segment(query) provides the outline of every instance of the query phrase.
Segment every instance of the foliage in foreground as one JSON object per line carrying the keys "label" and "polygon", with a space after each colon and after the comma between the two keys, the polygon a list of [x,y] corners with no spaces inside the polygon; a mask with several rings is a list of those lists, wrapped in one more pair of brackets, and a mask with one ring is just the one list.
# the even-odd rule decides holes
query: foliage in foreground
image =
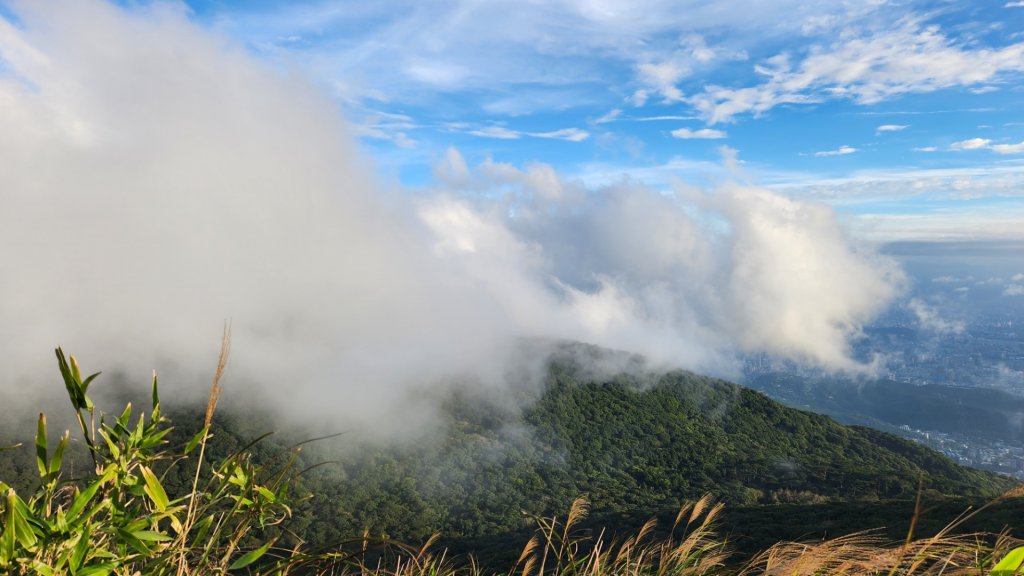
{"label": "foliage in foreground", "polygon": [[[65,431],[51,453],[45,415],[39,416],[35,447],[40,482],[36,492],[24,500],[8,485],[0,481],[0,569],[3,573],[90,576],[110,574],[217,574],[245,568],[257,562],[268,571],[283,573],[295,568],[320,569],[342,558],[341,553],[306,555],[298,547],[283,552],[272,547],[284,533],[282,524],[292,513],[288,491],[294,460],[274,471],[253,463],[246,447],[215,465],[205,462],[205,451],[219,390],[219,380],[228,356],[226,336],[203,427],[184,447],[168,448],[164,439],[172,428],[161,412],[156,375],[152,383],[152,410],[133,423],[131,403],[116,419],[99,414],[87,393],[98,373],[84,378],[75,359],[56,351],[60,371],[93,468],[86,478],[63,480],[62,461],[71,436]],[[164,473],[194,457],[194,479],[187,494],[169,496],[161,479]]]}
{"label": "foliage in foreground", "polygon": [[[0,573],[70,575],[201,574],[249,573],[358,574],[377,576],[478,576],[484,572],[472,559],[460,563],[429,549],[435,538],[419,549],[358,537],[327,552],[306,553],[299,538],[284,527],[297,500],[289,494],[295,457],[276,470],[254,464],[249,445],[215,464],[206,462],[205,452],[227,352],[226,337],[202,429],[183,446],[167,447],[169,420],[161,414],[156,376],[152,385],[152,409],[133,425],[131,404],[115,419],[99,414],[86,392],[98,374],[83,378],[76,361],[56,350],[60,370],[81,434],[94,466],[86,478],[65,479],[62,462],[71,437],[66,431],[51,453],[45,415],[39,417],[35,446],[40,485],[28,499],[21,498],[12,487],[0,481]],[[741,566],[729,564],[729,545],[715,535],[714,526],[722,506],[707,497],[682,506],[669,532],[658,537],[653,519],[625,540],[578,527],[587,510],[585,500],[576,499],[564,521],[533,516],[537,529],[508,576],[591,576],[816,575],[839,574],[906,575],[1013,574],[1022,571],[1024,548],[1008,535],[954,535],[952,530],[982,510],[963,515],[933,537],[890,544],[867,532],[814,543],[778,543]],[[188,464],[194,480],[184,495],[168,494],[163,479],[170,470]]]}

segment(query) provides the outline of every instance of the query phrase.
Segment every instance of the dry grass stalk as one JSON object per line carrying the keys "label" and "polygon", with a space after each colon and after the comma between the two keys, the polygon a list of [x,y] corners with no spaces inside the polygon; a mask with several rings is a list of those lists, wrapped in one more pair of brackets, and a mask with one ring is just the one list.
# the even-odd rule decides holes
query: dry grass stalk
{"label": "dry grass stalk", "polygon": [[931,538],[915,540],[895,547],[886,547],[877,535],[858,533],[816,543],[783,542],[773,546],[755,558],[740,575],[779,576],[877,575],[906,576],[951,576],[980,573],[981,551],[986,549],[977,536],[972,534],[952,536],[940,534]]}
{"label": "dry grass stalk", "polygon": [[231,337],[231,323],[226,321],[223,331],[219,356],[211,390],[209,397],[204,420],[205,426],[209,427],[212,421],[213,416],[222,391],[220,382],[224,373],[230,353]]}

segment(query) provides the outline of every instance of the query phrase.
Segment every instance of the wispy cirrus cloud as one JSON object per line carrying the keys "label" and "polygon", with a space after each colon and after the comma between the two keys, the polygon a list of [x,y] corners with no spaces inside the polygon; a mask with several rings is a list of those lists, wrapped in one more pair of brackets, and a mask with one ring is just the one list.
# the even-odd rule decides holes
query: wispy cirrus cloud
{"label": "wispy cirrus cloud", "polygon": [[837,99],[851,100],[859,104],[870,105],[902,94],[928,92],[951,87],[977,87],[1000,80],[1004,75],[1024,71],[1024,41],[997,48],[980,48],[946,35],[937,25],[925,25],[919,18],[907,17],[890,29],[845,29],[839,35],[840,39],[828,45],[813,45],[802,59],[795,59],[786,52],[760,62],[754,69],[766,80],[756,85],[740,88],[712,85],[688,100],[710,123],[727,122],[742,114],[758,115],[784,104],[805,104]]}
{"label": "wispy cirrus cloud", "polygon": [[1024,141],[1014,144],[995,144],[990,147],[995,152],[1001,154],[1020,154],[1024,153]]}
{"label": "wispy cirrus cloud", "polygon": [[465,130],[466,133],[475,136],[486,138],[505,140],[517,140],[524,137],[533,137],[537,138],[561,140],[572,142],[582,142],[590,137],[589,132],[578,128],[567,128],[550,131],[538,132],[529,132],[510,129],[504,126],[494,125],[480,128]]}
{"label": "wispy cirrus cloud", "polygon": [[465,131],[468,134],[485,138],[508,140],[515,140],[522,137],[523,133],[500,126],[486,126],[488,127],[479,128]]}
{"label": "wispy cirrus cloud", "polygon": [[721,130],[705,128],[703,129],[694,130],[687,128],[681,128],[671,131],[671,135],[675,138],[682,139],[723,139],[727,137],[727,133]]}
{"label": "wispy cirrus cloud", "polygon": [[988,148],[991,143],[991,139],[979,138],[972,138],[954,142],[949,146],[950,150],[961,151],[983,149]]}
{"label": "wispy cirrus cloud", "polygon": [[545,132],[536,132],[528,133],[529,136],[540,138],[563,140],[573,142],[582,142],[590,137],[589,132],[578,128],[567,128]]}
{"label": "wispy cirrus cloud", "polygon": [[819,157],[826,157],[847,155],[855,153],[860,149],[845,145],[844,145],[837,149],[831,150],[819,151],[814,153],[814,156]]}
{"label": "wispy cirrus cloud", "polygon": [[986,149],[1003,155],[1020,154],[1024,154],[1024,141],[1018,143],[1000,144],[994,144],[991,139],[977,137],[955,142],[950,145],[950,150],[958,151]]}
{"label": "wispy cirrus cloud", "polygon": [[892,132],[901,131],[909,127],[909,125],[886,124],[878,126],[875,131],[877,135],[886,132]]}

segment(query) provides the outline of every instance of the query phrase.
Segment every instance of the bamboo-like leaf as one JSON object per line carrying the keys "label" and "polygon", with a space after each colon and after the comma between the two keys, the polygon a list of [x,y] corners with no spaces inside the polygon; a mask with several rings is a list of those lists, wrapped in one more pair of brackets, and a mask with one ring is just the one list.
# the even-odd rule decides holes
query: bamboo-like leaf
{"label": "bamboo-like leaf", "polygon": [[48,473],[47,460],[48,460],[47,451],[47,430],[45,414],[40,413],[38,418],[37,431],[35,442],[37,461],[37,465],[39,472],[41,478],[45,478]]}
{"label": "bamboo-like leaf", "polygon": [[37,541],[37,537],[30,523],[32,512],[22,499],[18,497],[13,489],[9,489],[7,496],[7,506],[9,513],[9,522],[5,529],[13,529],[15,538],[19,544],[26,549],[30,549],[34,548]]}
{"label": "bamboo-like leaf", "polygon": [[256,486],[257,492],[265,498],[267,502],[272,503],[276,502],[277,498],[273,492],[262,486]]}
{"label": "bamboo-like leaf", "polygon": [[153,551],[149,544],[135,537],[132,533],[122,529],[118,529],[117,533],[121,540],[141,555],[145,556],[149,556]]}
{"label": "bamboo-like leaf", "polygon": [[98,564],[82,568],[76,576],[106,576],[112,573],[116,566],[116,564],[108,562]]}
{"label": "bamboo-like leaf", "polygon": [[[16,512],[14,507],[9,503],[6,508],[6,512],[4,520],[4,529],[0,537],[0,567],[6,567],[15,558],[15,541],[14,518]],[[13,489],[7,488],[6,497],[9,501],[14,493]]]}
{"label": "bamboo-like leaf", "polygon": [[80,400],[81,396],[78,383],[74,378],[74,376],[62,349],[58,347],[55,351],[58,360],[59,368],[72,404],[76,410],[84,408],[84,403]]}
{"label": "bamboo-like leaf", "polygon": [[60,472],[62,465],[62,458],[69,442],[70,432],[66,430],[62,436],[56,449],[48,465],[48,474],[51,479],[56,477]]}
{"label": "bamboo-like leaf", "polygon": [[164,489],[155,475],[147,466],[141,466],[140,469],[145,480],[145,485],[144,490],[147,496],[151,499],[158,510],[162,512],[166,510],[169,505],[169,500]]}
{"label": "bamboo-like leaf", "polygon": [[32,568],[35,573],[44,576],[52,576],[57,573],[49,566],[35,559],[32,564]]}
{"label": "bamboo-like leaf", "polygon": [[145,414],[140,414],[140,417],[136,427],[132,432],[129,439],[130,445],[134,446],[138,446],[142,439],[145,423]]}
{"label": "bamboo-like leaf", "polygon": [[71,505],[67,513],[68,523],[74,523],[79,515],[89,503],[96,494],[100,487],[111,479],[116,472],[115,468],[111,465],[106,470],[103,476],[94,482],[84,490],[78,493],[73,500]]}
{"label": "bamboo-like leaf", "polygon": [[87,377],[82,383],[82,389],[83,393],[87,392],[89,386],[102,372],[98,372]]}
{"label": "bamboo-like leaf", "polygon": [[89,548],[90,541],[88,536],[91,532],[90,526],[87,526],[79,533],[78,540],[75,545],[73,553],[69,561],[72,573],[76,573],[81,566],[85,558]]}
{"label": "bamboo-like leaf", "polygon": [[123,431],[127,432],[129,420],[131,416],[132,410],[132,404],[129,402],[126,407],[121,416],[118,418],[116,423]]}
{"label": "bamboo-like leaf", "polygon": [[162,443],[165,436],[173,430],[169,427],[154,433],[146,434],[143,439],[139,444],[139,448],[149,448]]}
{"label": "bamboo-like leaf", "polygon": [[184,450],[184,454],[186,455],[198,446],[198,445],[206,435],[208,433],[209,427],[205,427],[192,438],[186,446]]}
{"label": "bamboo-like leaf", "polygon": [[1024,564],[1024,546],[1013,549],[1007,553],[993,568],[990,576],[1008,576],[1017,572]]}
{"label": "bamboo-like leaf", "polygon": [[80,384],[82,383],[81,372],[76,359],[72,354],[69,358],[70,362],[70,366],[72,375],[76,382]]}
{"label": "bamboo-like leaf", "polygon": [[121,451],[105,429],[104,431],[102,428],[99,431],[100,436],[104,439],[113,458],[117,460],[120,456]]}
{"label": "bamboo-like leaf", "polygon": [[153,419],[155,420],[159,412],[160,403],[159,399],[158,388],[158,383],[157,374],[155,370],[153,371],[152,386],[152,399]]}
{"label": "bamboo-like leaf", "polygon": [[158,531],[146,530],[140,530],[131,532],[131,535],[141,541],[154,542],[160,542],[173,540],[170,536]]}
{"label": "bamboo-like leaf", "polygon": [[273,540],[266,542],[263,546],[248,552],[237,559],[229,566],[229,570],[236,570],[248,566],[257,560],[268,551],[275,541]]}

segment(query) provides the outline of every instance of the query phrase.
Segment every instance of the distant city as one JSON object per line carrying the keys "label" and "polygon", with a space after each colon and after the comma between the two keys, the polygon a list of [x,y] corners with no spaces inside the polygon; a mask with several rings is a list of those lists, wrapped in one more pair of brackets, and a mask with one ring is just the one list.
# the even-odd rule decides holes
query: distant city
{"label": "distant city", "polygon": [[[952,415],[959,405],[964,407],[946,422],[933,419],[929,426],[914,425],[922,419],[919,411],[931,408],[911,403],[905,404],[902,418],[892,407],[876,406],[885,402],[883,393],[852,408],[847,398],[862,399],[863,379],[845,379],[791,363],[774,362],[762,354],[750,356],[745,361],[745,382],[791,405],[828,414],[845,423],[869,425],[924,444],[965,465],[1000,472],[1024,480],[1024,411],[1013,403],[1024,398],[1024,315],[1017,297],[996,297],[970,302],[963,299],[946,308],[953,320],[925,323],[909,308],[894,311],[867,329],[855,352],[864,361],[879,357],[883,366],[874,387],[917,387],[930,406],[945,399],[945,407]],[[990,390],[997,390],[1010,396],[998,396],[1014,402],[989,407],[1010,434],[994,435],[988,422],[970,421],[985,417],[985,403],[992,403]],[[930,300],[943,302],[943,294],[933,289]],[[964,402],[976,395],[977,402]],[[835,387],[842,382],[846,389]]]}
{"label": "distant city", "polygon": [[[1008,318],[1006,313],[987,312],[963,327],[962,331],[920,339],[912,327],[904,323],[876,327],[877,332],[886,335],[885,345],[892,355],[887,363],[888,379],[916,385],[935,384],[958,387],[995,388],[1024,398],[1024,318]],[[1012,443],[975,437],[959,433],[951,434],[936,430],[919,430],[903,423],[892,431],[942,452],[959,463],[1012,475],[1024,481],[1024,443]],[[1024,426],[1024,413],[1016,426]]]}

